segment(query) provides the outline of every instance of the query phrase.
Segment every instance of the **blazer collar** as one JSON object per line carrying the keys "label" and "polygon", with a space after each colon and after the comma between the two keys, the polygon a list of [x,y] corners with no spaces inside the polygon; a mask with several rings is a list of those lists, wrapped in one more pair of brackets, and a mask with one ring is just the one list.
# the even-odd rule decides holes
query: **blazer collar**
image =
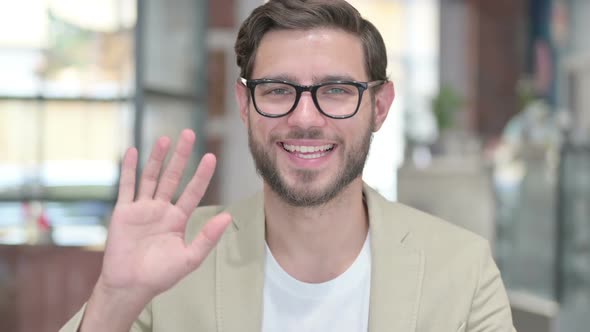
{"label": "blazer collar", "polygon": [[227,230],[217,247],[216,262],[216,311],[218,327],[218,332],[261,331],[262,321],[262,296],[264,280],[265,246],[265,235],[263,201],[263,197],[261,193],[226,209],[233,216],[233,226]]}
{"label": "blazer collar", "polygon": [[418,310],[424,267],[424,256],[422,250],[413,247],[411,243],[410,221],[398,204],[388,202],[365,183],[364,192],[367,203],[370,222],[372,263],[369,320],[369,332],[394,331],[415,331],[416,327]]}
{"label": "blazer collar", "polygon": [[[392,331],[415,331],[420,293],[424,269],[424,253],[410,244],[411,240],[410,224],[404,210],[389,202],[365,184],[363,189],[368,208],[371,237],[372,267],[369,325],[369,332]],[[226,209],[233,217],[233,225],[226,232],[217,247],[216,262],[216,292],[217,296],[216,311],[219,332],[261,331],[262,321],[265,253],[265,227],[263,197],[261,193]]]}

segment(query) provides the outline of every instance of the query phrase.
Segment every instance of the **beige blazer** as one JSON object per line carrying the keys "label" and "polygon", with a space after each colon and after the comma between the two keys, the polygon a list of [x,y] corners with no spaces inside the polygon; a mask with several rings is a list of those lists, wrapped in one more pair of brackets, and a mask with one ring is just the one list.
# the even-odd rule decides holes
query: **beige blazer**
{"label": "beige blazer", "polygon": [[[493,332],[514,331],[508,299],[498,270],[492,258],[487,242],[478,236],[436,218],[400,204],[389,202],[365,184],[364,191],[369,211],[372,260],[372,271],[369,325],[369,332],[393,331],[404,332],[416,331],[423,332]],[[205,331],[230,332],[261,331],[265,249],[265,229],[262,193],[228,208],[234,220],[215,249],[199,268],[172,288],[153,299],[147,306],[133,326],[132,331],[153,331],[198,332]],[[187,238],[192,239],[204,221],[221,211],[221,207],[198,208],[187,230]],[[77,331],[84,307],[60,331]]]}

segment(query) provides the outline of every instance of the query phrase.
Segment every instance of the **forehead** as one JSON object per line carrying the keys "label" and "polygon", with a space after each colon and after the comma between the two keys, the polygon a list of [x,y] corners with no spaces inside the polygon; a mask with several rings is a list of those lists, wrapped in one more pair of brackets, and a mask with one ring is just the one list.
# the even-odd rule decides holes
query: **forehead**
{"label": "forehead", "polygon": [[365,82],[367,78],[364,61],[364,54],[361,40],[353,34],[338,29],[328,28],[319,28],[307,30],[274,30],[266,33],[260,43],[256,55],[251,78],[283,78],[295,81],[301,84],[311,84],[331,78],[341,77]]}

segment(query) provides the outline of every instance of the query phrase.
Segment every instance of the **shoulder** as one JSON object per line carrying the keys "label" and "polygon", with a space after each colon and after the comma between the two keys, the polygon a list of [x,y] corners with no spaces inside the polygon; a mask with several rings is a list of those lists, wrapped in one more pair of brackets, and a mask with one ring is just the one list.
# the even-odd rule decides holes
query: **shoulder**
{"label": "shoulder", "polygon": [[445,220],[400,203],[388,201],[370,188],[365,190],[368,203],[371,227],[376,227],[378,232],[387,233],[386,238],[400,242],[405,246],[422,252],[427,258],[445,260],[455,257],[465,260],[479,260],[490,254],[488,241],[482,237],[472,232],[457,226]]}
{"label": "shoulder", "polygon": [[399,203],[392,203],[391,209],[398,210],[397,214],[407,217],[401,220],[388,220],[384,222],[405,224],[404,226],[408,231],[407,236],[402,245],[411,247],[422,253],[425,260],[426,281],[432,278],[437,279],[442,275],[454,276],[454,281],[448,280],[447,285],[458,283],[463,287],[472,286],[471,290],[475,288],[481,277],[483,267],[493,262],[492,252],[488,241],[482,237],[472,232],[457,226],[447,221]]}
{"label": "shoulder", "polygon": [[487,240],[480,236],[470,231],[453,224],[448,221],[413,208],[400,203],[391,203],[390,209],[397,211],[395,215],[401,215],[405,217],[399,220],[390,220],[385,222],[402,223],[410,231],[410,235],[414,243],[426,248],[431,247],[437,248],[444,247],[463,249],[467,246],[476,246],[478,247],[487,245]]}
{"label": "shoulder", "polygon": [[[372,232],[382,232],[374,237],[380,240],[373,245],[376,250],[373,257],[397,257],[397,260],[413,262],[420,272],[420,315],[429,319],[419,323],[429,326],[438,322],[455,322],[457,327],[468,318],[467,325],[478,329],[484,326],[495,327],[499,330],[506,331],[512,330],[511,325],[510,307],[500,273],[493,259],[488,241],[482,237],[439,218],[399,203],[393,203],[374,196],[373,203],[369,204],[375,218],[369,216],[376,227]],[[440,303],[448,303],[453,304],[441,309]],[[394,240],[399,245],[391,245],[386,242]],[[395,273],[401,273],[398,268]]]}

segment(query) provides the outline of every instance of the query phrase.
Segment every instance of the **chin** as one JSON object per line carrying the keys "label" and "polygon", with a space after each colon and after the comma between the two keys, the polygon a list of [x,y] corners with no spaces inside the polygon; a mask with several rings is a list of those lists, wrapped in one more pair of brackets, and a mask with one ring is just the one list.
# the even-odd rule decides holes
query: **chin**
{"label": "chin", "polygon": [[293,178],[289,179],[282,178],[280,182],[269,183],[272,190],[284,201],[291,206],[300,207],[313,207],[323,205],[329,202],[341,193],[342,191],[349,183],[343,186],[343,182],[332,179],[329,182],[327,178],[313,180],[307,182],[298,180]]}

